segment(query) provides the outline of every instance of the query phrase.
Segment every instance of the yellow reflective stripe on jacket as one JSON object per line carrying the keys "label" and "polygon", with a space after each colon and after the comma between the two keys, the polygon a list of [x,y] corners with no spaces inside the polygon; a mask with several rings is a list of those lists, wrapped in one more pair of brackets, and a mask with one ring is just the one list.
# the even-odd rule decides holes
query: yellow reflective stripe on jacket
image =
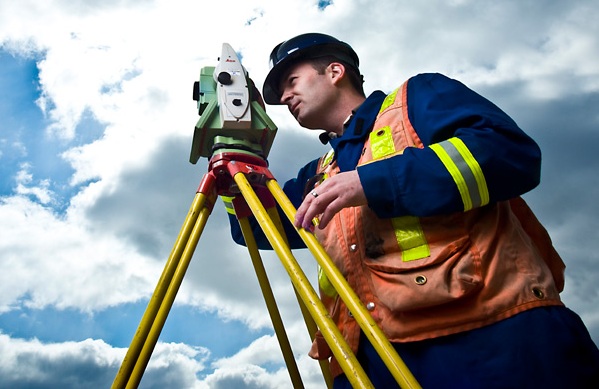
{"label": "yellow reflective stripe on jacket", "polygon": [[223,203],[225,206],[226,211],[230,214],[235,215],[235,212],[234,207],[232,202],[234,198],[235,197],[230,196],[226,196],[222,195],[224,196],[220,196],[223,201]]}
{"label": "yellow reflective stripe on jacket", "polygon": [[[402,252],[402,261],[406,262],[424,258],[430,256],[430,250],[423,231],[420,224],[419,218],[411,216],[404,216],[391,219],[398,245]],[[391,126],[385,126],[370,133],[369,138],[373,159],[381,158],[396,152]],[[385,106],[386,99],[382,106]],[[395,98],[394,95],[391,104]]]}
{"label": "yellow reflective stripe on jacket", "polygon": [[435,152],[454,180],[461,196],[464,206],[464,212],[489,203],[489,194],[484,175],[480,166],[470,151],[461,139],[454,137],[442,142],[428,146]]}

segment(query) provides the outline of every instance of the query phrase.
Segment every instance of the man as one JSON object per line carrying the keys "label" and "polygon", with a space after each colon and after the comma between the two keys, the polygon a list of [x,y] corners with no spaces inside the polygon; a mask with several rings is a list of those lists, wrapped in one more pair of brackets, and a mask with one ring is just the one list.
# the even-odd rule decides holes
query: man
{"label": "man", "polygon": [[[298,209],[294,226],[312,230],[423,388],[448,388],[599,387],[599,352],[579,317],[564,306],[559,297],[564,281],[564,266],[545,231],[520,196],[539,184],[541,155],[538,146],[498,107],[458,82],[438,74],[421,74],[409,79],[387,96],[379,90],[366,97],[363,92],[358,57],[350,46],[328,35],[314,33],[299,35],[276,46],[271,55],[271,69],[264,83],[263,96],[267,104],[285,104],[302,127],[325,130],[322,139],[331,143],[332,152],[300,169],[298,176],[285,184],[283,189]],[[319,277],[322,300],[376,388],[398,387],[325,276]],[[330,362],[336,388],[350,388],[350,384],[334,359]],[[327,345],[317,336],[310,355],[316,358],[331,358]],[[302,247],[297,235],[289,230],[290,246]],[[233,236],[240,243],[244,242],[232,218]]]}

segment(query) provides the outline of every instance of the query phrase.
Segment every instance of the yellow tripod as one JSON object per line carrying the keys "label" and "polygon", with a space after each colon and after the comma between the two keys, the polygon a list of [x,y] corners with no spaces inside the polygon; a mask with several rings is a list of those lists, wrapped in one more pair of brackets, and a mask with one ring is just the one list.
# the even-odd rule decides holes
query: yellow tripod
{"label": "yellow tripod", "polygon": [[[276,207],[277,202],[288,219],[293,221],[296,211],[266,166],[266,162],[261,158],[241,153],[223,153],[211,157],[209,171],[203,178],[154,292],[112,386],[113,389],[136,388],[140,382],[201,235],[218,195],[235,195],[234,206],[275,330],[294,388],[304,388],[271,290],[247,216],[253,215],[256,219],[289,275],[297,296],[311,337],[319,329],[347,377],[354,388],[374,388],[353,353],[329,315],[292,253],[286,241]],[[311,232],[299,228],[299,234],[342,299],[399,384],[403,388],[419,388],[420,386],[322,247]],[[332,382],[326,360],[321,366],[325,381],[330,389]]]}

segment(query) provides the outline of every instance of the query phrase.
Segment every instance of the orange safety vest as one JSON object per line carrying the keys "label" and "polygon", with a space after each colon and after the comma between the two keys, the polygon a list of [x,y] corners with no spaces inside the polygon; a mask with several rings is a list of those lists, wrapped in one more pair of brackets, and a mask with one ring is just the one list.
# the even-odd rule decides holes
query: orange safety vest
{"label": "orange safety vest", "polygon": [[[462,160],[462,168],[472,167],[471,181],[464,179],[460,191],[473,197],[472,201],[464,201],[465,211],[447,215],[420,218],[411,216],[384,219],[378,218],[368,206],[352,207],[341,210],[324,230],[315,229],[317,237],[357,295],[391,342],[419,341],[483,327],[535,307],[554,305],[563,305],[558,294],[563,290],[565,265],[554,249],[548,234],[521,197],[489,205],[482,171],[475,172],[478,165],[463,143],[456,137],[440,144],[428,146],[434,149],[459,185],[459,169],[450,160]],[[407,113],[407,81],[385,100],[363,150],[359,165],[402,153],[406,147],[425,148],[410,122]],[[352,349],[356,353],[361,330],[324,275],[319,274],[319,284],[322,301]],[[339,169],[329,153],[321,159],[318,170],[328,178],[338,173]],[[322,359],[331,356],[326,344],[318,335],[310,352],[311,357]],[[334,359],[331,366],[334,376],[342,372]]]}

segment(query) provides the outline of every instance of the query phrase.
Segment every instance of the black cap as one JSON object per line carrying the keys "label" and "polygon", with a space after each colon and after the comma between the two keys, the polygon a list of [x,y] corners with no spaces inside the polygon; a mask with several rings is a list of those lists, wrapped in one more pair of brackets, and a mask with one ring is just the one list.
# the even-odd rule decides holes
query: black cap
{"label": "black cap", "polygon": [[321,57],[330,55],[337,58],[358,71],[359,65],[359,60],[357,55],[350,45],[326,34],[316,33],[306,33],[292,38],[277,45],[273,50],[270,56],[270,70],[266,78],[263,88],[263,96],[265,103],[273,105],[280,105],[281,94],[279,90],[280,77],[294,61],[301,59],[305,59]]}

